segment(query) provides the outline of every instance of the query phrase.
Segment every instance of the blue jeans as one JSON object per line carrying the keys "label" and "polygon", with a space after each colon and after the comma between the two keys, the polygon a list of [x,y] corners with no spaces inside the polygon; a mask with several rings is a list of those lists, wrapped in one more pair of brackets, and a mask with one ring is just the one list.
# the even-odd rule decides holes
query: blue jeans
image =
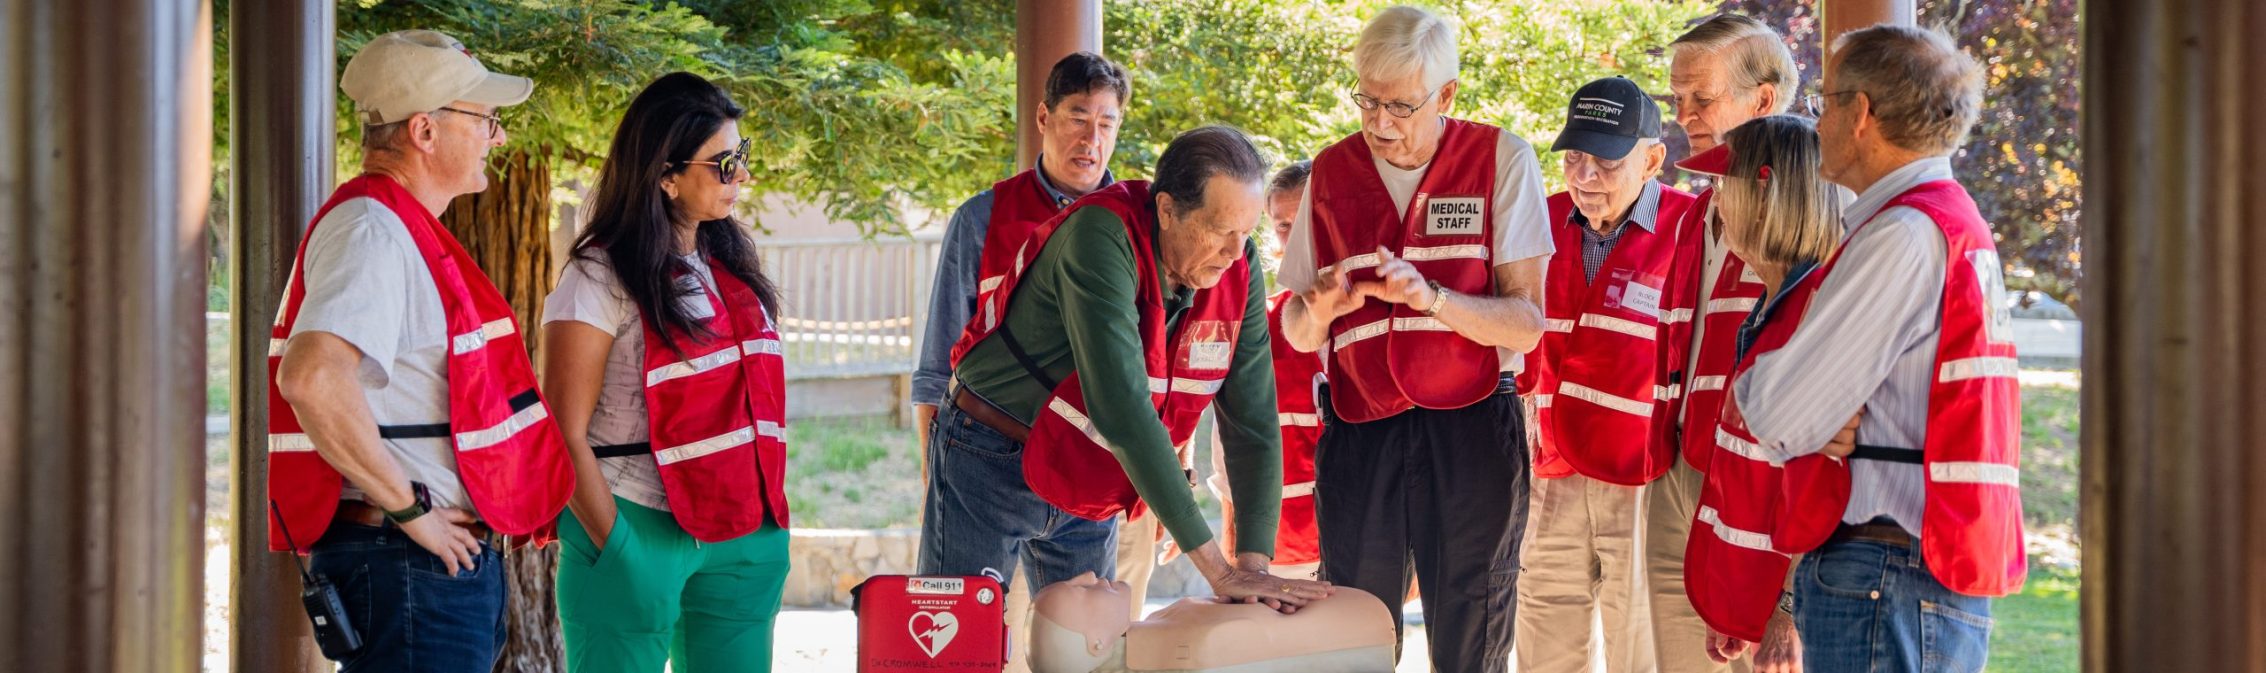
{"label": "blue jeans", "polygon": [[1022,473],[1023,446],[947,404],[940,407],[931,429],[931,442],[926,449],[930,473],[919,553],[919,573],[934,575],[982,575],[994,570],[1003,583],[1014,575],[1018,562],[1027,563],[1031,591],[1091,571],[1103,579],[1115,578],[1117,522],[1085,520],[1051,505],[1031,491]]}
{"label": "blue jeans", "polygon": [[1805,670],[1832,673],[1869,672],[1981,672],[1988,658],[1992,599],[1959,594],[1944,587],[1932,575],[1917,550],[1900,545],[1866,540],[1834,541],[1805,556],[1796,570],[1794,589],[1796,626],[1802,640]]}
{"label": "blue jeans", "polygon": [[398,529],[337,523],[312,547],[310,570],[336,584],[349,619],[362,636],[362,648],[340,662],[342,673],[407,671],[485,673],[491,670],[505,639],[506,572],[500,552],[484,543],[475,568],[450,577],[442,560],[425,550]]}

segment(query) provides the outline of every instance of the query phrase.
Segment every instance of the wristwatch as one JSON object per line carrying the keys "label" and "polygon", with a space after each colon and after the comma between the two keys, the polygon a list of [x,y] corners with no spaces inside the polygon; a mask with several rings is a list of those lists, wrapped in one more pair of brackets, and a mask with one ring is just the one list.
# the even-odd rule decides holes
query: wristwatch
{"label": "wristwatch", "polygon": [[423,483],[413,481],[411,485],[414,496],[413,503],[404,509],[396,510],[387,510],[385,513],[389,521],[397,525],[405,524],[418,518],[430,512],[432,508],[428,489]]}
{"label": "wristwatch", "polygon": [[1793,594],[1789,591],[1782,591],[1782,592],[1777,604],[1777,609],[1782,612],[1792,615],[1794,612],[1794,599]]}
{"label": "wristwatch", "polygon": [[1436,317],[1445,304],[1447,295],[1437,280],[1427,279],[1426,282],[1435,294],[1435,300],[1427,307],[1422,310],[1427,316]]}

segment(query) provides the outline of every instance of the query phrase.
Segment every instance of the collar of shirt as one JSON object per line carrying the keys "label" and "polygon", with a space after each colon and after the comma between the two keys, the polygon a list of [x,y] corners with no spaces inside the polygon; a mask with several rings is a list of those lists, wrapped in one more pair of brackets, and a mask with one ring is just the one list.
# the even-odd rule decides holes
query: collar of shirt
{"label": "collar of shirt", "polygon": [[1755,307],[1741,326],[1737,335],[1735,360],[1743,361],[1762,328],[1782,304],[1781,300],[1789,289],[1797,285],[1805,278],[1821,266],[1816,261],[1802,261],[1790,267],[1779,288],[1779,292]]}
{"label": "collar of shirt", "polygon": [[1929,157],[1917,160],[1897,169],[1881,179],[1864,192],[1844,211],[1843,222],[1845,228],[1853,230],[1877,215],[1888,202],[1914,187],[1927,182],[1954,178],[1948,157]]}
{"label": "collar of shirt", "polygon": [[[1038,182],[1057,209],[1066,207],[1077,198],[1068,194],[1057,187],[1047,174],[1044,168],[1044,155],[1042,154],[1035,161],[1033,166]],[[1104,173],[1096,187],[1096,191],[1115,182],[1113,173],[1106,167]]]}
{"label": "collar of shirt", "polygon": [[[1657,232],[1656,224],[1658,217],[1661,184],[1657,181],[1648,179],[1642,188],[1639,197],[1631,206],[1628,214],[1621,224],[1635,223],[1649,232]],[[1588,225],[1588,219],[1576,208],[1571,211],[1567,223],[1580,227],[1591,240],[1610,240],[1618,237],[1624,228],[1616,226],[1610,234],[1600,234]]]}

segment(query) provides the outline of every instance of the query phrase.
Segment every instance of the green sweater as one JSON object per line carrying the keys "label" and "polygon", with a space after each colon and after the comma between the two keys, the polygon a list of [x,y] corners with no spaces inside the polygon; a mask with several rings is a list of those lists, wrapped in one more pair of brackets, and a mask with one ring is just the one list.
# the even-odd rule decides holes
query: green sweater
{"label": "green sweater", "polygon": [[[1041,369],[1059,382],[1078,372],[1088,414],[1151,509],[1183,550],[1193,550],[1213,539],[1150,397],[1136,298],[1138,271],[1124,223],[1108,209],[1089,206],[1077,210],[1060,226],[1019,280],[1004,323]],[[1236,513],[1238,552],[1273,553],[1280,501],[1281,453],[1263,274],[1252,272],[1244,316],[1229,374],[1213,403]],[[989,337],[975,345],[954,370],[962,386],[1029,424],[1052,393],[1026,372],[997,337]],[[1192,289],[1175,287],[1160,278],[1170,326],[1177,325],[1194,298]],[[1161,252],[1153,247],[1141,252],[1157,260]]]}

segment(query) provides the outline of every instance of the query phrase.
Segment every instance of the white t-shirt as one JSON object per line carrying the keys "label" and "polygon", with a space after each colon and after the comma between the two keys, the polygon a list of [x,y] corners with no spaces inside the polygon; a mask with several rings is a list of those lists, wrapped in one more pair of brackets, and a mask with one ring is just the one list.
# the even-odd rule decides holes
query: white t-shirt
{"label": "white t-shirt", "polygon": [[[595,260],[579,255],[568,264],[546,304],[542,322],[574,321],[591,325],[615,336],[606,362],[601,391],[585,434],[592,447],[646,442],[650,438],[644,391],[644,326],[638,310],[603,257]],[[669,511],[666,492],[655,458],[649,454],[599,459],[601,469],[614,494],[642,506]],[[698,254],[679,258],[693,268],[704,287],[714,289],[713,273]],[[706,312],[707,304],[702,300],[697,312]]]}
{"label": "white t-shirt", "polygon": [[[372,198],[355,198],[339,204],[315,224],[302,261],[305,295],[291,333],[326,332],[345,340],[360,351],[359,380],[374,420],[380,425],[444,424],[450,421],[447,382],[447,324],[436,285],[402,218]],[[452,444],[444,437],[380,440],[411,481],[425,483],[434,506],[473,509],[459,477]],[[349,482],[342,498],[365,501],[366,497]]]}
{"label": "white t-shirt", "polygon": [[[1543,191],[1539,162],[1528,142],[1507,130],[1500,133],[1495,153],[1496,165],[1493,201],[1493,240],[1490,249],[1490,264],[1496,266],[1552,254],[1555,246],[1548,225],[1547,195]],[[1301,199],[1277,275],[1278,284],[1295,292],[1304,292],[1312,286],[1318,264],[1313,253],[1311,179]],[[1381,159],[1373,159],[1375,169],[1394,201],[1395,212],[1405,212],[1430,165],[1403,171]],[[1499,349],[1502,372],[1515,372],[1520,368],[1521,354],[1509,349]]]}

